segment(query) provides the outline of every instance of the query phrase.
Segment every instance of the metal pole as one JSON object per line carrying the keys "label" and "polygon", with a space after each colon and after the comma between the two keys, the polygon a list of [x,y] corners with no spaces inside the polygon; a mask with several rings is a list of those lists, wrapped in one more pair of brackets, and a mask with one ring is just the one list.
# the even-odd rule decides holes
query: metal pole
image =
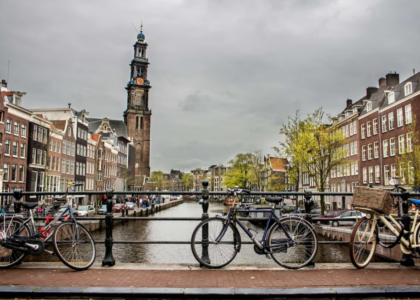
{"label": "metal pole", "polygon": [[[202,196],[203,200],[202,207],[203,211],[202,218],[203,221],[208,219],[209,217],[208,213],[209,201],[208,203],[209,196],[208,185],[209,185],[208,181],[204,180],[202,183],[203,188],[202,191]],[[210,259],[208,253],[208,224],[205,224],[202,228],[202,260],[210,264]],[[203,267],[203,265],[200,266]]]}
{"label": "metal pole", "polygon": [[113,221],[112,207],[113,205],[113,189],[107,189],[106,193],[107,201],[107,212],[105,218],[106,228],[105,249],[105,256],[102,262],[102,266],[114,266],[115,264],[115,260],[112,253],[113,239],[112,235]]}

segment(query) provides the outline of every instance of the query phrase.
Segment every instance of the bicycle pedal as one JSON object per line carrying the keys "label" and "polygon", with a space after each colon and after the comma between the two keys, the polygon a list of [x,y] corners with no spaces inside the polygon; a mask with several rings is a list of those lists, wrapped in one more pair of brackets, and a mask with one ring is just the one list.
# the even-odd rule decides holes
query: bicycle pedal
{"label": "bicycle pedal", "polygon": [[266,259],[272,259],[270,255],[266,254]]}

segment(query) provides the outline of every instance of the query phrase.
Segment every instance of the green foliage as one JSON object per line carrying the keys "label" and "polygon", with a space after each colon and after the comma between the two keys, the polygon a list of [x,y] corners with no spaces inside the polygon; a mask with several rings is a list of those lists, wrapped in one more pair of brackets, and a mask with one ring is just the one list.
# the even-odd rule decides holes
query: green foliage
{"label": "green foliage", "polygon": [[[397,162],[399,170],[398,174],[401,182],[407,185],[416,187],[420,186],[420,150],[419,137],[418,130],[416,130],[416,118],[417,117],[413,116],[412,123],[407,126],[405,132],[405,145],[406,145],[404,153],[398,153],[401,155],[397,157],[396,162]],[[411,149],[409,148],[407,140],[407,136],[411,136]]]}
{"label": "green foliage", "polygon": [[222,184],[227,186],[230,188],[234,188],[236,185],[243,188],[250,188],[255,187],[260,190],[262,183],[263,159],[261,150],[252,153],[246,153],[244,154],[240,153],[235,156],[235,158],[229,161],[230,166],[230,170],[226,174]]}
{"label": "green foliage", "polygon": [[193,182],[193,177],[191,173],[185,173],[182,178],[182,185],[184,189],[184,190],[188,191],[192,188]]}
{"label": "green foliage", "polygon": [[153,171],[150,177],[151,179],[155,184],[159,191],[160,191],[165,188],[166,184],[166,175],[161,171]]}

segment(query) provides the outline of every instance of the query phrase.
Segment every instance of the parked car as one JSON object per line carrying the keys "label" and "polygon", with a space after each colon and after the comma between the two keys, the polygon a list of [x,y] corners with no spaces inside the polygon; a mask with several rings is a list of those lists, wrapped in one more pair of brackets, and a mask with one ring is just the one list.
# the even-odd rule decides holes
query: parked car
{"label": "parked car", "polygon": [[332,226],[336,227],[341,225],[345,225],[352,226],[355,224],[356,224],[357,219],[356,218],[356,213],[357,215],[358,220],[359,219],[365,216],[365,214],[359,211],[348,211],[341,214],[341,215],[335,218],[336,220],[331,221]]}
{"label": "parked car", "polygon": [[126,209],[126,205],[124,204],[115,204],[113,207],[113,211],[117,212],[121,212],[121,211]]}
{"label": "parked car", "polygon": [[101,205],[98,209],[97,214],[100,215],[98,214],[105,215],[107,212],[107,205],[103,204],[105,205]]}
{"label": "parked car", "polygon": [[126,205],[127,209],[130,210],[134,210],[134,202],[127,202]]}
{"label": "parked car", "polygon": [[[58,217],[62,212],[66,210],[68,206],[66,205],[67,206],[62,206],[59,210],[54,213],[53,217]],[[70,208],[74,216],[76,217],[78,216],[78,212],[75,209],[71,208]],[[64,215],[64,216],[68,215],[68,212]]]}
{"label": "parked car", "polygon": [[93,217],[95,215],[95,211],[93,206],[87,205],[82,205],[84,206],[79,206],[77,209],[78,216],[81,217]]}
{"label": "parked car", "polygon": [[319,217],[321,214],[321,209],[312,209],[310,213],[311,217],[314,218]]}
{"label": "parked car", "polygon": [[326,213],[325,215],[321,216],[318,217],[313,220],[315,222],[318,224],[330,224],[330,221],[328,220],[323,220],[321,219],[328,218],[332,218],[337,217],[344,213],[350,211],[348,210],[338,210],[334,211],[331,211]]}

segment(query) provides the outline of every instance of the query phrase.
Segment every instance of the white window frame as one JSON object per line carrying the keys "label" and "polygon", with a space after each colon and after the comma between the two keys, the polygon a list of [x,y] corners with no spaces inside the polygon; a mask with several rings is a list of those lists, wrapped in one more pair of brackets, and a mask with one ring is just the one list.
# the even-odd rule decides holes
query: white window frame
{"label": "white window frame", "polygon": [[386,158],[388,157],[388,140],[383,140],[383,157]]}
{"label": "white window frame", "polygon": [[394,128],[394,112],[390,112],[389,114],[388,112],[388,128],[389,130],[393,130]]}
{"label": "white window frame", "polygon": [[387,116],[385,115],[383,116],[382,117],[382,133],[385,133],[387,130]]}
{"label": "white window frame", "polygon": [[405,124],[410,124],[412,121],[412,111],[411,104],[405,106]]}
{"label": "white window frame", "polygon": [[367,122],[367,125],[366,136],[369,137],[371,136],[371,122],[369,122],[371,121]]}
{"label": "white window frame", "polygon": [[372,149],[372,144],[368,144],[368,160],[372,160],[372,153],[373,147]]}
{"label": "white window frame", "polygon": [[367,184],[367,171],[366,167],[362,169],[362,174],[363,174],[362,176],[363,184]]}
{"label": "white window frame", "polygon": [[389,139],[390,151],[390,156],[395,156],[396,149],[395,148],[395,138],[391,138]]}
{"label": "white window frame", "polygon": [[373,168],[371,165],[368,169],[368,173],[369,183],[373,183],[373,178],[374,174],[373,172]]}
{"label": "white window frame", "polygon": [[404,124],[403,116],[403,112],[402,108],[398,108],[400,109],[397,109],[397,128],[402,127]]}
{"label": "white window frame", "polygon": [[374,157],[375,159],[379,158],[379,142],[374,142]]}
{"label": "white window frame", "polygon": [[368,112],[372,110],[372,102],[371,101],[367,101],[366,104],[366,111]]}
{"label": "white window frame", "polygon": [[396,176],[396,164],[391,164],[391,172],[390,170],[391,178],[392,178]]}
{"label": "white window frame", "polygon": [[395,96],[394,92],[390,92],[387,97],[388,101],[388,104],[391,104],[395,102]]}
{"label": "white window frame", "polygon": [[412,135],[412,133],[407,133],[406,136],[407,148],[407,152],[409,153],[413,151]]}
{"label": "white window frame", "polygon": [[361,127],[361,139],[365,139],[365,124],[362,124]]}
{"label": "white window frame", "polygon": [[404,95],[406,96],[412,94],[412,84],[413,83],[409,82],[405,84],[404,87]]}
{"label": "white window frame", "polygon": [[372,125],[373,129],[372,127],[373,133],[373,135],[377,135],[378,133],[378,121],[376,117],[372,122]]}
{"label": "white window frame", "polygon": [[398,135],[399,153],[400,155],[404,153],[405,151],[405,139],[404,135],[400,135],[399,137]]}
{"label": "white window frame", "polygon": [[390,173],[389,165],[384,165],[384,185],[389,185]]}
{"label": "white window frame", "polygon": [[375,183],[380,183],[380,167],[381,166],[377,165],[375,167]]}
{"label": "white window frame", "polygon": [[363,146],[362,147],[362,161],[366,161],[366,145],[365,145]]}

